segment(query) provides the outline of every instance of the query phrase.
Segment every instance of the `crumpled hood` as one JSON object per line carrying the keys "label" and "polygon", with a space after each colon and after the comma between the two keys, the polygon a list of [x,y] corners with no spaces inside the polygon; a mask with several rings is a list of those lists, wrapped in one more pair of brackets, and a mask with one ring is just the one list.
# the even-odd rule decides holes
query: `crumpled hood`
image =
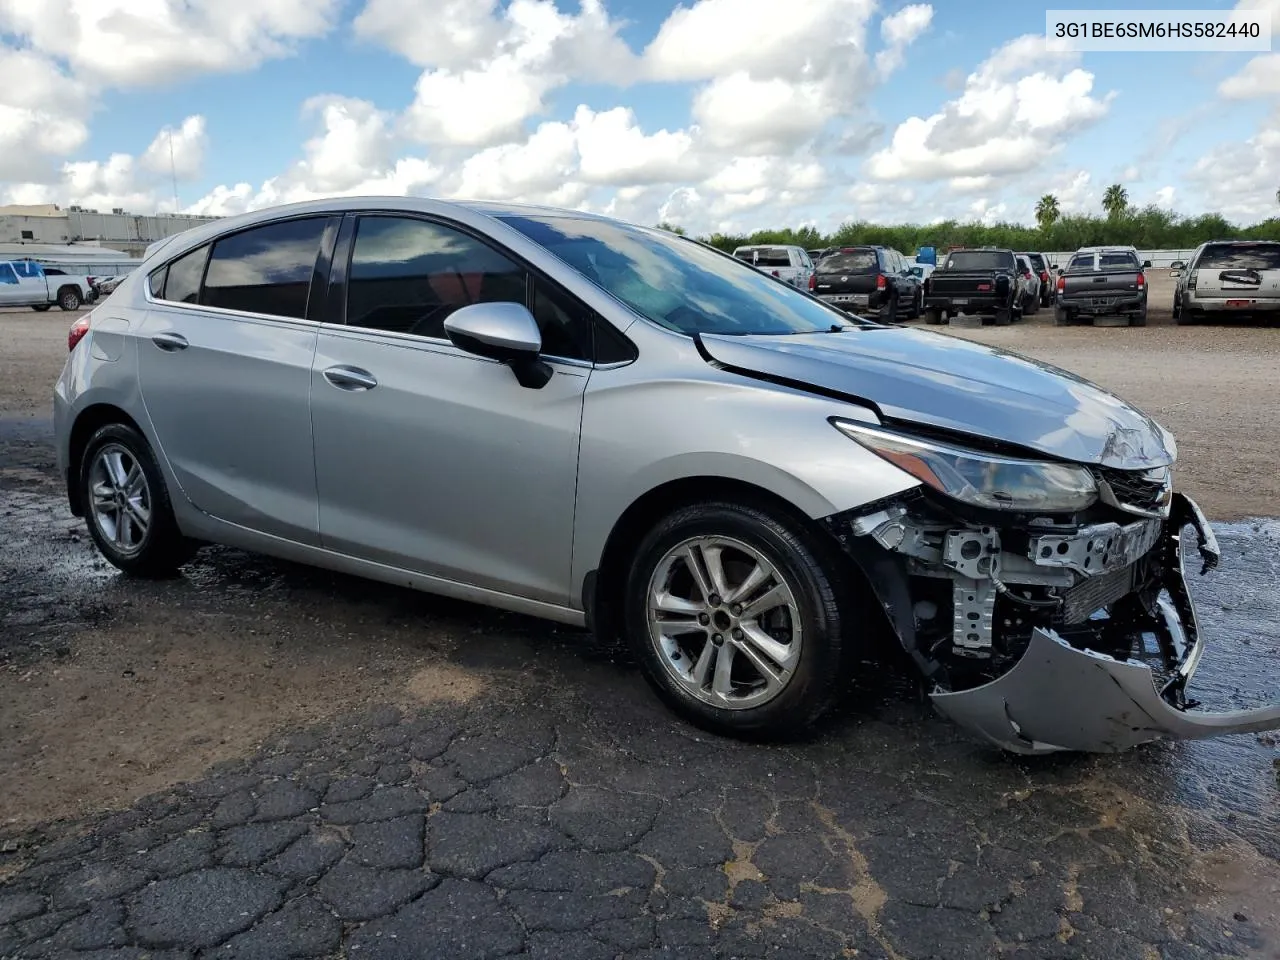
{"label": "crumpled hood", "polygon": [[1146,414],[1100,387],[1057,367],[960,338],[902,327],[869,328],[808,335],[758,336],[702,335],[706,353],[722,364],[748,372],[777,377],[868,400],[887,417],[1011,443],[1057,458],[1122,469],[1143,469],[1170,464],[1177,458],[1173,437]]}

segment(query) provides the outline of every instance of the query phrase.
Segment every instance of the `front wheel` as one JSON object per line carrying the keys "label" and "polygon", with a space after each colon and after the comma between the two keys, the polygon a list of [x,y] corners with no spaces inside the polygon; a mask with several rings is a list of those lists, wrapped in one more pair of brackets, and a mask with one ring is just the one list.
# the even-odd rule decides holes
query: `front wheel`
{"label": "front wheel", "polygon": [[680,508],[657,524],[638,546],[626,584],[624,613],[627,638],[653,689],[673,711],[698,726],[724,735],[760,738],[786,737],[806,729],[828,709],[841,675],[843,639],[837,562],[820,541],[793,520],[775,512],[728,502],[707,502]]}
{"label": "front wheel", "polygon": [[195,554],[196,545],[182,536],[174,517],[165,482],[147,440],[132,426],[116,423],[100,427],[87,443],[80,467],[80,491],[89,533],[105,559],[126,573],[147,577],[168,577]]}

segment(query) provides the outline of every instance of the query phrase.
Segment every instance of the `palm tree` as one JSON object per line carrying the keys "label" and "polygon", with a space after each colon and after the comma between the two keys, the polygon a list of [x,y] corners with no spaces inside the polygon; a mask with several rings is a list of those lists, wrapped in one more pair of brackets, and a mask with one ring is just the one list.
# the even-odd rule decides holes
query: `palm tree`
{"label": "palm tree", "polygon": [[1102,200],[1102,205],[1109,219],[1116,219],[1123,215],[1128,209],[1128,193],[1121,184],[1117,183],[1108,187]]}
{"label": "palm tree", "polygon": [[1057,221],[1060,216],[1060,207],[1058,199],[1053,194],[1046,194],[1038,200],[1035,210],[1035,217],[1041,229],[1045,229]]}

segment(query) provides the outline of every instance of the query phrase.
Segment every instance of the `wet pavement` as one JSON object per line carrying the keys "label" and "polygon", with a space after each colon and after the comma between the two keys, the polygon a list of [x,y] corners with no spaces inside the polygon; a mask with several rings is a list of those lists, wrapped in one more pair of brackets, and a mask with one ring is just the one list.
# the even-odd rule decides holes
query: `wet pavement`
{"label": "wet pavement", "polygon": [[[464,694],[405,700],[397,687],[324,721],[279,730],[237,756],[120,808],[0,833],[0,957],[578,957],[1155,958],[1280,957],[1280,751],[1270,735],[1146,747],[1118,757],[1009,758],[976,744],[932,713],[906,675],[887,663],[851,683],[842,709],[808,742],[765,748],[709,737],[669,717],[632,667],[583,633],[224,550],[209,551],[178,581],[136,585],[95,563],[81,524],[68,516],[51,476],[45,423],[0,421],[0,667],[17,677],[76,660],[98,634],[145,635],[161,612],[183,611],[208,644],[243,642],[219,626],[246,619],[284,648],[324,627],[330,648],[356,658],[390,634],[411,651],[405,675],[444,671],[476,679]],[[1214,708],[1253,706],[1280,696],[1280,522],[1216,525],[1223,551],[1220,569],[1193,583],[1210,646],[1193,692]],[[0,698],[0,730],[22,727]]]}

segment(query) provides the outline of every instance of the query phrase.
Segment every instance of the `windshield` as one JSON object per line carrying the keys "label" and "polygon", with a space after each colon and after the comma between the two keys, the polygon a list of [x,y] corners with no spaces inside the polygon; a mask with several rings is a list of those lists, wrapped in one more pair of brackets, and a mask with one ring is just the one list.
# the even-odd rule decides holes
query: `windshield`
{"label": "windshield", "polygon": [[949,255],[946,264],[946,269],[959,271],[968,270],[976,271],[981,270],[1010,269],[1014,266],[1012,253],[998,251],[958,251]]}
{"label": "windshield", "polygon": [[822,260],[820,265],[823,273],[866,274],[879,273],[878,259],[874,250],[866,249],[865,250],[841,251],[832,254]]}
{"label": "windshield", "polygon": [[1030,262],[1035,271],[1040,272],[1047,269],[1043,256],[1040,254],[1031,253],[1025,255]]}
{"label": "windshield", "polygon": [[683,238],[645,231],[622,223],[574,217],[544,216],[503,216],[505,222],[545,248],[594,283],[650,321],[684,334],[772,335],[822,332],[856,320],[743,263]]}

